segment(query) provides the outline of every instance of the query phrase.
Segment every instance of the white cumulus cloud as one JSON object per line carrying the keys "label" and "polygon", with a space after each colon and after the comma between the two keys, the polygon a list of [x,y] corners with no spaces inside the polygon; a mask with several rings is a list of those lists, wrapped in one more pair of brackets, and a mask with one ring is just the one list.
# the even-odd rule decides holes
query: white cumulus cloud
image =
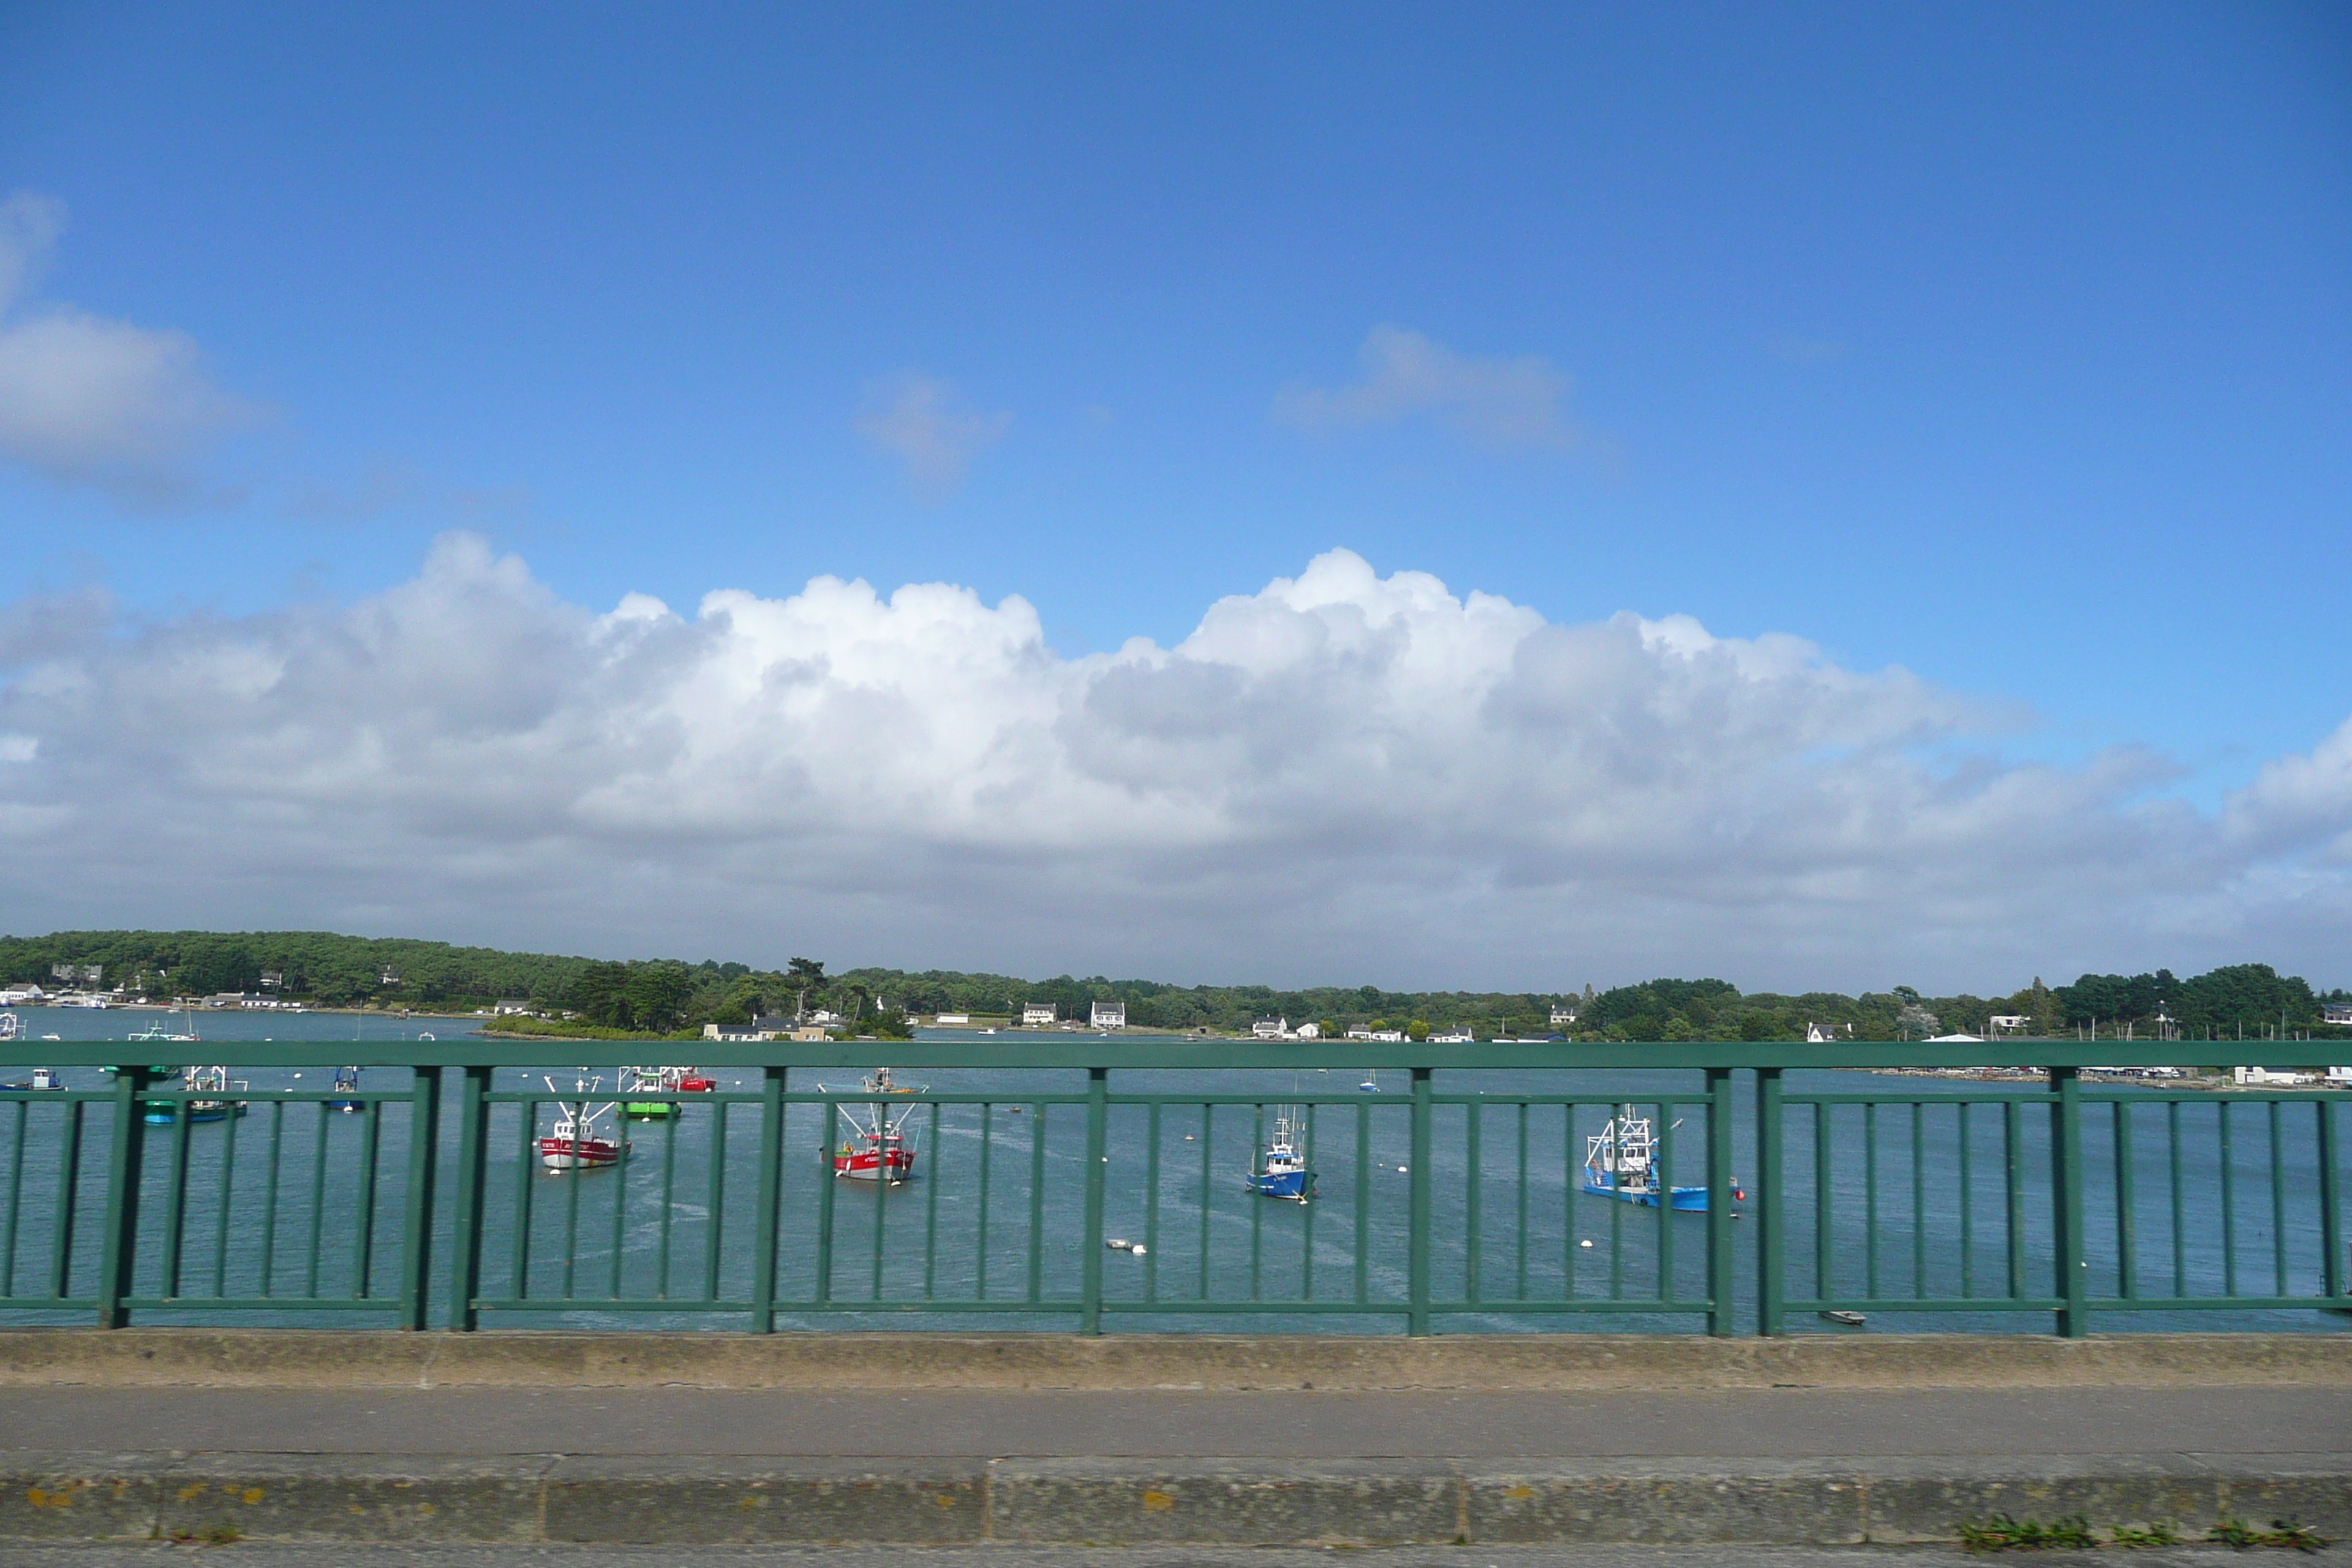
{"label": "white cumulus cloud", "polygon": [[62,484],[92,486],[134,504],[157,504],[184,498],[198,489],[194,466],[225,434],[253,423],[257,408],[215,385],[205,370],[197,345],[187,333],[102,318],[65,304],[25,300],[64,224],[64,208],[52,199],[20,191],[0,205],[0,454]]}
{"label": "white cumulus cloud", "polygon": [[352,605],[130,624],[97,600],[0,610],[0,892],[18,929],[69,924],[341,925],[581,950],[703,953],[1202,977],[1557,986],[1665,972],[1718,972],[1747,984],[2007,985],[2032,973],[2257,956],[2322,966],[2352,925],[2340,845],[2352,826],[2345,736],[2273,766],[2214,815],[2151,795],[2162,759],[2116,752],[2074,769],[2007,765],[1976,744],[2010,715],[1895,670],[1849,670],[1797,637],[1718,637],[1687,616],[1555,625],[1528,607],[1334,551],[1257,592],[1218,600],[1184,640],[1073,658],[1055,653],[1031,605],[940,583],[877,589],[824,576],[783,597],[722,589],[686,614],[639,594],[604,613],[562,601],[517,559],[453,533],[411,581]]}
{"label": "white cumulus cloud", "polygon": [[1276,418],[1309,433],[1392,424],[1424,414],[1480,446],[1496,449],[1562,450],[1578,444],[1582,435],[1565,414],[1569,380],[1541,357],[1491,358],[1464,354],[1415,331],[1385,323],[1371,329],[1359,353],[1362,379],[1339,387],[1294,386],[1278,395],[1275,404]]}

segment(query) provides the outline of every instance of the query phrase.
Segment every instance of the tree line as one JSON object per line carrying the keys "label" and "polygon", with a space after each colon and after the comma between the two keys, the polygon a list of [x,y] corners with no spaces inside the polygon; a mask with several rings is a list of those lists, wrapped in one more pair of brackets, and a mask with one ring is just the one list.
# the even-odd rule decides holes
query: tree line
{"label": "tree line", "polygon": [[2027,1018],[2027,1033],[2047,1036],[2122,1025],[2147,1036],[2163,1017],[2192,1036],[2258,1035],[2265,1026],[2328,1036],[2352,1034],[2321,1025],[2322,1004],[2352,1000],[2260,963],[2232,964],[2183,979],[2164,969],[2136,975],[2084,974],[2069,985],[2030,984],[2005,995],[1928,995],[1906,985],[1864,994],[1743,992],[1722,979],[1659,979],[1601,990],[1507,993],[1346,987],[1185,986],[1146,980],[1061,975],[1041,980],[983,973],[863,967],[831,974],[822,961],[796,957],[780,970],[708,960],[607,961],[322,932],[158,932],[110,931],[0,938],[0,981],[52,984],[53,964],[100,965],[101,983],[159,998],[259,989],[264,975],[277,975],[279,994],[331,1006],[373,1005],[466,1011],[511,997],[606,1028],[667,1032],[805,1011],[836,1013],[862,1034],[901,1035],[913,1016],[949,1012],[1003,1018],[1028,1003],[1053,1003],[1060,1017],[1084,1020],[1095,1001],[1125,1003],[1129,1028],[1244,1032],[1264,1016],[1334,1030],[1368,1026],[1423,1033],[1466,1027],[1476,1037],[1554,1035],[1584,1040],[1803,1039],[1810,1026],[1860,1040],[1987,1030],[1994,1015]]}

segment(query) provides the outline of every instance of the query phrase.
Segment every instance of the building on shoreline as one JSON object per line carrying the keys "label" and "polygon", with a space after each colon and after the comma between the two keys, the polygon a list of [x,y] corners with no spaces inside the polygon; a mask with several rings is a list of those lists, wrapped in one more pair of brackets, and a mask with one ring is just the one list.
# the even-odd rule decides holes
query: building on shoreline
{"label": "building on shoreline", "polygon": [[706,1024],[703,1030],[704,1039],[722,1043],[765,1043],[781,1039],[803,1042],[818,1042],[827,1038],[826,1031],[822,1025],[800,1022],[791,1016],[768,1015],[756,1017],[745,1025]]}
{"label": "building on shoreline", "polygon": [[1125,1003],[1096,1001],[1092,1005],[1090,1014],[1090,1026],[1097,1029],[1123,1029],[1127,1023],[1127,1011]]}
{"label": "building on shoreline", "polygon": [[1023,1005],[1021,1020],[1023,1026],[1051,1026],[1058,1021],[1057,1005],[1051,1003],[1028,1002]]}

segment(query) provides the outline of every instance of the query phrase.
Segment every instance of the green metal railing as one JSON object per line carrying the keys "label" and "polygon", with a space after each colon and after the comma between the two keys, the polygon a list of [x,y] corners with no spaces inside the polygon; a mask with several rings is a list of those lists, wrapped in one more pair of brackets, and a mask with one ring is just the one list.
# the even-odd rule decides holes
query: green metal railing
{"label": "green metal railing", "polygon": [[[1052,1038],[686,1047],[734,1082],[710,1093],[585,1093],[675,1110],[625,1125],[626,1154],[612,1168],[544,1171],[536,1147],[553,1109],[584,1095],[552,1079],[646,1054],[645,1045],[507,1041],[206,1043],[204,1054],[256,1076],[220,1121],[197,1121],[194,1102],[220,1096],[130,1067],[105,1087],[0,1096],[0,1321],[387,1321],[408,1329],[660,1321],[773,1328],[880,1320],[1101,1329],[1199,1321],[1430,1331],[1601,1319],[1777,1334],[1812,1313],[2044,1314],[2065,1335],[2108,1313],[2347,1310],[2340,1092],[2086,1084],[2085,1061],[2195,1064],[2212,1045],[1285,1045]],[[1632,1205],[1582,1190],[1584,1142],[1622,1104],[1655,1120],[1663,1184],[1706,1187],[1704,1213]],[[835,1180],[828,1154],[877,1102],[903,1114],[919,1164],[906,1185]],[[1240,1179],[1282,1105],[1296,1106],[1317,1198],[1295,1205],[1255,1195]],[[889,1097],[822,1081],[879,1053],[989,1081]],[[2004,1082],[1807,1077],[1834,1067],[2022,1066],[2044,1072]],[[306,1089],[289,1076],[357,1057],[371,1068],[411,1069],[396,1088]],[[1410,1095],[1297,1089],[1306,1073],[1401,1070]],[[41,1042],[50,1066],[94,1067],[121,1044]],[[1210,1085],[1151,1086],[1171,1072],[1225,1074]]]}

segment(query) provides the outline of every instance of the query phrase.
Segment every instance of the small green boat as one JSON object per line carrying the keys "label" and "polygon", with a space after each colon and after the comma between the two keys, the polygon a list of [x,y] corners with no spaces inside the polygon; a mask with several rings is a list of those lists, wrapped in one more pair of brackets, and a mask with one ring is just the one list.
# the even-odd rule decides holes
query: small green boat
{"label": "small green boat", "polygon": [[662,1120],[677,1116],[681,1107],[674,1100],[626,1100],[627,1094],[709,1093],[717,1089],[717,1081],[692,1067],[625,1067],[622,1070],[625,1117],[636,1120]]}

